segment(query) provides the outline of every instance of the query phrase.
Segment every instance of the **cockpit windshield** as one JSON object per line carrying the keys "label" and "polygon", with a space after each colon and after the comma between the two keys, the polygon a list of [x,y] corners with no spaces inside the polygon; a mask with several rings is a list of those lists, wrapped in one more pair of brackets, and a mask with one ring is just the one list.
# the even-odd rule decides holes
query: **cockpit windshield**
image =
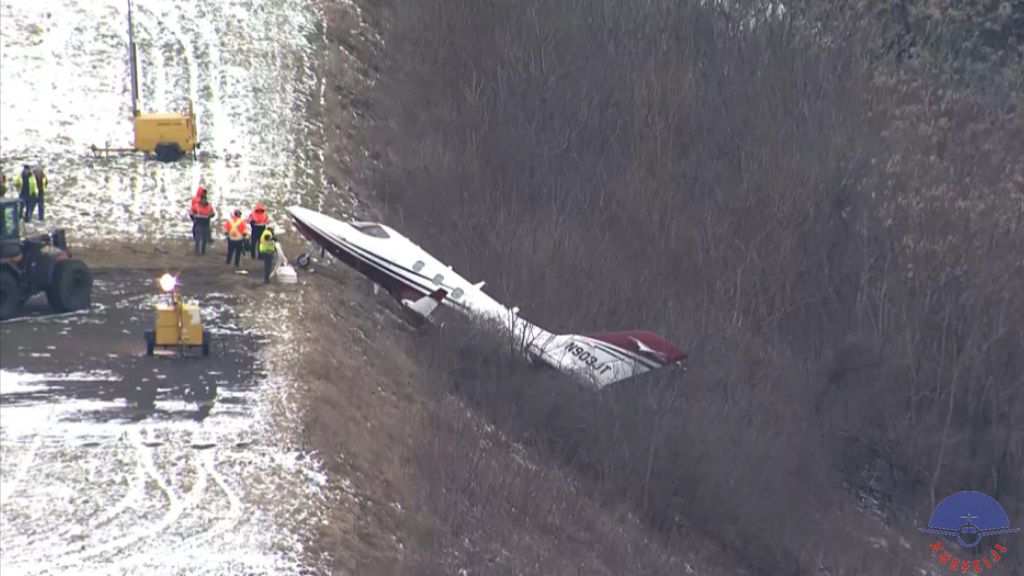
{"label": "cockpit windshield", "polygon": [[386,239],[390,237],[386,231],[379,224],[366,222],[358,222],[350,224],[355,228],[366,235],[378,238]]}

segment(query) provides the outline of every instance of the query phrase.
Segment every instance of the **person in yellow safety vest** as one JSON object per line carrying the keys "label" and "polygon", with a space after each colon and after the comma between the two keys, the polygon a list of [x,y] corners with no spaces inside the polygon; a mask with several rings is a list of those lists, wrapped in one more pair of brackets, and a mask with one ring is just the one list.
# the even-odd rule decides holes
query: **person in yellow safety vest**
{"label": "person in yellow safety vest", "polygon": [[37,165],[33,170],[33,174],[37,185],[38,197],[37,203],[38,207],[38,217],[40,221],[44,220],[44,207],[45,193],[48,187],[48,181],[45,173],[41,165]]}
{"label": "person in yellow safety vest", "polygon": [[14,183],[14,187],[19,191],[19,195],[25,204],[24,220],[28,223],[31,219],[31,215],[35,208],[38,194],[36,179],[29,165],[25,164],[21,173],[15,176]]}
{"label": "person in yellow safety vest", "polygon": [[260,255],[260,259],[264,261],[264,282],[269,283],[270,276],[273,270],[273,266],[276,255],[276,238],[273,231],[273,225],[268,224],[260,236],[258,249]]}
{"label": "person in yellow safety vest", "polygon": [[231,218],[225,222],[224,227],[228,240],[228,246],[226,264],[230,264],[233,257],[235,268],[239,268],[240,257],[244,249],[244,244],[248,234],[248,227],[246,223],[242,218],[242,211],[236,209]]}

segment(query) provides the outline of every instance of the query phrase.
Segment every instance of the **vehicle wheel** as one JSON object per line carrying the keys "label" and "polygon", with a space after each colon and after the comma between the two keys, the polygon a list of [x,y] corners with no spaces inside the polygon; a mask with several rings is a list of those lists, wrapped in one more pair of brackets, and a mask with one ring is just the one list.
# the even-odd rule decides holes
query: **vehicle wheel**
{"label": "vehicle wheel", "polygon": [[60,312],[64,312],[86,308],[90,307],[93,279],[90,269],[81,261],[73,258],[56,263],[51,285],[47,290],[47,298],[51,307]]}
{"label": "vehicle wheel", "polygon": [[210,351],[210,340],[209,333],[204,331],[202,337],[202,352],[203,356],[208,356]]}
{"label": "vehicle wheel", "polygon": [[297,263],[300,267],[304,269],[308,267],[311,262],[311,258],[308,253],[304,253],[297,258]]}
{"label": "vehicle wheel", "polygon": [[7,270],[0,270],[0,319],[7,319],[13,316],[17,311],[19,306],[25,299],[23,295],[17,279],[11,271]]}
{"label": "vehicle wheel", "polygon": [[155,331],[147,331],[145,334],[146,348],[147,352],[147,356],[153,356],[154,352],[155,344]]}
{"label": "vehicle wheel", "polygon": [[179,160],[184,156],[184,152],[177,143],[161,143],[156,145],[154,150],[158,161],[165,162],[173,162]]}

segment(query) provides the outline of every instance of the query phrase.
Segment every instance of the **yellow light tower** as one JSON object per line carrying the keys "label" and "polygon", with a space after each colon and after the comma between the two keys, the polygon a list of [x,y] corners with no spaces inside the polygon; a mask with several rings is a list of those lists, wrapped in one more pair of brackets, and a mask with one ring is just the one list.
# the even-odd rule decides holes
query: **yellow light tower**
{"label": "yellow light tower", "polygon": [[155,347],[176,347],[180,349],[181,355],[185,356],[187,349],[201,347],[203,357],[209,354],[210,340],[209,335],[203,330],[200,309],[197,303],[185,303],[177,289],[177,278],[169,273],[163,275],[158,281],[161,291],[167,295],[167,299],[156,304],[155,330],[145,332],[145,338],[147,345],[147,355],[153,356]]}

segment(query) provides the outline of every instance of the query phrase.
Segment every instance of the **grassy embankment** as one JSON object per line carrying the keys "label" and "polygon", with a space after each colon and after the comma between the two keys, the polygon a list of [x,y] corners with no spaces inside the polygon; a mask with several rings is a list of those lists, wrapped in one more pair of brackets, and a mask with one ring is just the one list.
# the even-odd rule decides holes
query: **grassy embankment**
{"label": "grassy embankment", "polygon": [[[556,375],[525,369],[498,344],[450,332],[428,354],[442,380],[433,390],[471,403],[507,437],[558,463],[526,474],[455,406],[443,401],[426,412],[433,434],[418,441],[421,498],[441,531],[414,541],[408,556],[428,566],[467,565],[487,570],[492,556],[466,553],[533,533],[543,541],[521,543],[522,554],[572,561],[565,547],[619,559],[614,572],[674,572],[670,559],[695,526],[768,573],[907,571],[928,552],[916,530],[936,500],[958,489],[981,489],[1001,501],[1012,518],[1024,517],[1024,398],[1024,262],[1024,137],[1022,69],[1013,23],[985,28],[974,13],[937,29],[918,2],[896,16],[870,10],[872,3],[790,3],[786,13],[728,11],[679,2],[524,0],[380,0],[371,7],[385,41],[372,112],[379,121],[374,143],[383,152],[376,199],[390,221],[537,322],[559,332],[648,327],[682,343],[693,359],[685,377],[656,375],[598,394],[582,392]],[[632,536],[577,539],[570,528],[589,522],[576,504],[596,499],[627,507],[665,540],[652,547],[632,547]],[[888,547],[875,547],[868,536],[882,536]]]}

